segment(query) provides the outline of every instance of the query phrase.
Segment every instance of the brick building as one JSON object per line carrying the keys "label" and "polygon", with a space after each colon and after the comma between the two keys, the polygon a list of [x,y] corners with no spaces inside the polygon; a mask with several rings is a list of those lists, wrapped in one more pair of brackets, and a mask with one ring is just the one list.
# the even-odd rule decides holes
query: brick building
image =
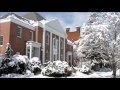
{"label": "brick building", "polygon": [[68,40],[72,41],[76,41],[80,39],[80,27],[76,27],[76,31],[72,32],[71,33],[70,28],[66,28],[67,38]]}
{"label": "brick building", "polygon": [[2,54],[6,51],[5,50],[7,43],[10,43],[12,48],[14,52],[14,54],[19,52],[22,55],[27,55],[30,59],[33,57],[39,57],[42,63],[45,63],[49,61],[62,60],[63,60],[67,61],[71,66],[73,62],[72,60],[73,56],[73,47],[71,43],[67,42],[67,35],[60,23],[59,20],[56,19],[48,21],[45,19],[39,14],[35,12],[31,12],[23,16],[20,16],[14,13],[9,13],[1,17],[0,18],[0,54]]}
{"label": "brick building", "polygon": [[80,38],[80,27],[76,27],[76,31],[71,32],[70,29],[71,28],[66,28],[67,37],[67,41],[70,42],[72,42],[73,48],[73,63],[74,65],[78,65],[79,61],[79,60],[76,54],[77,48],[79,44]]}

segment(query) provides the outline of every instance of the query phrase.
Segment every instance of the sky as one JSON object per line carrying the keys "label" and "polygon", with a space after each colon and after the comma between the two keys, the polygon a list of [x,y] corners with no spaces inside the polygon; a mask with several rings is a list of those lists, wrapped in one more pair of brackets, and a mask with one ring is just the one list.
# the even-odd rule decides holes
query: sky
{"label": "sky", "polygon": [[[76,29],[76,27],[80,26],[78,27],[82,27],[83,23],[85,23],[89,18],[90,12],[38,12],[39,14],[43,16],[46,20],[54,19],[58,19],[65,30],[65,28],[71,28],[70,31],[75,31]],[[13,12],[15,13],[22,16],[26,14],[27,13],[29,12]],[[0,16],[2,16],[8,13],[9,12],[0,12]]]}

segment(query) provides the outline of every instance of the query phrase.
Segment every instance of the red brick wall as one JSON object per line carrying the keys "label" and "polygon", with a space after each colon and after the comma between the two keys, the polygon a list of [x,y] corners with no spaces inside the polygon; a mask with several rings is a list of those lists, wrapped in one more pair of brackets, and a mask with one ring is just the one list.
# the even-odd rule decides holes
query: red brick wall
{"label": "red brick wall", "polygon": [[75,32],[70,32],[70,28],[68,28],[66,29],[67,37],[68,40],[74,40],[75,41],[79,39],[80,37],[80,27],[77,27]]}
{"label": "red brick wall", "polygon": [[0,23],[0,35],[3,35],[3,43],[2,48],[0,45],[0,53],[3,54],[4,54],[6,48],[6,44],[9,43],[10,35],[10,22],[6,22],[4,23]]}
{"label": "red brick wall", "polygon": [[[10,28],[10,43],[12,48],[14,52],[15,55],[16,52],[20,52],[20,54],[25,55],[26,53],[26,42],[29,41],[29,32],[32,31],[33,31],[33,41],[35,41],[35,31],[29,29],[25,27],[19,25],[12,22],[11,21]],[[18,26],[22,27],[22,37],[21,38],[17,37],[17,31],[16,31],[18,27]]]}

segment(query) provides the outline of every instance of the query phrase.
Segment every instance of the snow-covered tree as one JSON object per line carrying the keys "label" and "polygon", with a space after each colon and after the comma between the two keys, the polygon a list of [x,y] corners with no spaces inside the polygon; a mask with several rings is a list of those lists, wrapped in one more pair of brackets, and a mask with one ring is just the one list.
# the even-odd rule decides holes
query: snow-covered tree
{"label": "snow-covered tree", "polygon": [[109,12],[105,14],[105,18],[104,19],[105,23],[108,23],[108,27],[106,28],[108,28],[108,32],[107,32],[109,36],[109,44],[108,49],[109,47],[108,51],[109,57],[111,61],[113,73],[113,77],[115,78],[116,76],[117,62],[118,62],[120,57],[119,58],[120,53],[119,48],[120,50],[120,42],[119,44],[120,40],[120,13],[118,12]]}
{"label": "snow-covered tree", "polygon": [[80,44],[78,50],[78,56],[81,58],[79,59],[84,58],[83,60],[93,60],[100,61],[109,60],[111,63],[113,71],[113,76],[116,77],[116,66],[118,59],[119,61],[120,55],[119,57],[120,53],[120,13],[118,12],[105,12],[103,13],[92,13],[89,20],[88,21],[83,27],[82,30],[82,37],[80,41]]}
{"label": "snow-covered tree", "polygon": [[7,45],[5,53],[6,58],[10,58],[12,55],[13,51],[10,44],[8,42]]}
{"label": "snow-covered tree", "polygon": [[[82,27],[82,33],[79,46],[77,50],[79,58],[80,58],[80,60],[82,59],[84,61],[90,61],[95,60],[99,62],[99,63],[103,61],[101,60],[108,60],[108,58],[105,53],[106,49],[105,51],[106,47],[105,49],[106,45],[103,43],[105,42],[103,29],[106,30],[106,26],[105,28],[106,25],[101,25],[102,21],[101,23],[101,19],[98,18],[102,18],[101,17],[99,13],[93,13],[90,17],[89,21]],[[97,19],[94,19],[95,18]]]}

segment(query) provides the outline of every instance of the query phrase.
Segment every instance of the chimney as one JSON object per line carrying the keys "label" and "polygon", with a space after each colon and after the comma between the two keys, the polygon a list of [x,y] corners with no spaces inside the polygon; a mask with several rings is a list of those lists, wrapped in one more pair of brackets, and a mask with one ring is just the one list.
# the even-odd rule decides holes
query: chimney
{"label": "chimney", "polygon": [[80,27],[76,27],[76,31],[80,33]]}
{"label": "chimney", "polygon": [[66,33],[70,31],[70,28],[66,28]]}

